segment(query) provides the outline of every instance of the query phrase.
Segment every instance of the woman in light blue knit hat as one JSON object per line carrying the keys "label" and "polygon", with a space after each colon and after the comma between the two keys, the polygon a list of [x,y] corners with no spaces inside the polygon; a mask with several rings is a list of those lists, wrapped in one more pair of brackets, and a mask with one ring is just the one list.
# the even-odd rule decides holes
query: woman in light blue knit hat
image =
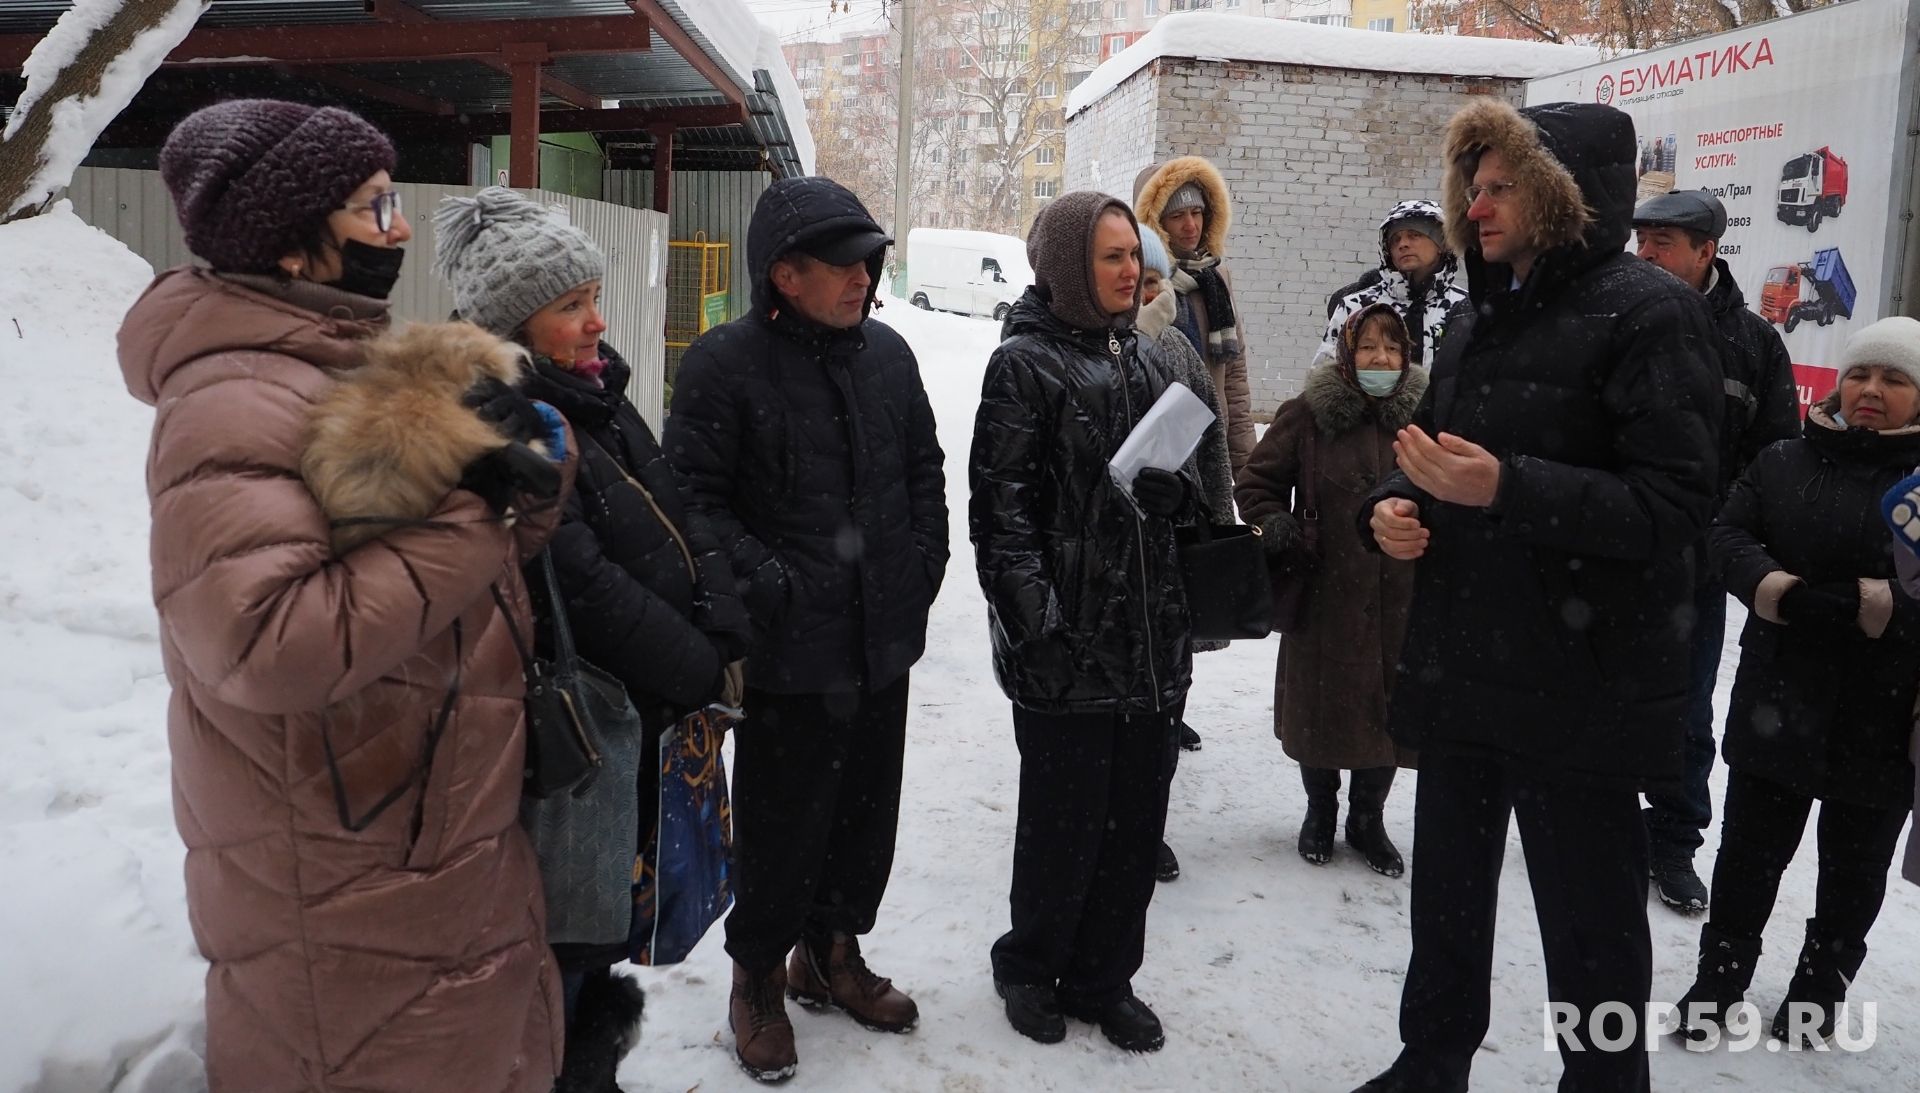
{"label": "woman in light blue knit hat", "polygon": [[[724,694],[748,642],[747,621],[726,555],[682,502],[675,476],[649,426],[625,395],[631,369],[607,343],[599,295],[608,264],[599,247],[559,211],[497,186],[469,198],[447,198],[434,215],[438,270],[450,283],[460,316],[528,348],[534,364],[523,386],[527,396],[556,407],[568,420],[582,449],[576,487],[548,550],[580,656],[619,679],[641,715],[646,735],[640,755],[656,757],[659,735],[683,716],[732,695]],[[635,1041],[644,999],[636,982],[611,975],[611,965],[632,955],[629,938],[605,939],[568,931],[549,885],[549,936],[564,976],[568,1014],[565,1058],[556,1093],[614,1091],[618,1063]],[[645,847],[658,811],[657,762],[642,761],[635,844]],[[552,610],[538,601],[537,633],[552,633]],[[530,567],[529,587],[542,587],[543,573]],[[630,877],[633,862],[614,865]]]}

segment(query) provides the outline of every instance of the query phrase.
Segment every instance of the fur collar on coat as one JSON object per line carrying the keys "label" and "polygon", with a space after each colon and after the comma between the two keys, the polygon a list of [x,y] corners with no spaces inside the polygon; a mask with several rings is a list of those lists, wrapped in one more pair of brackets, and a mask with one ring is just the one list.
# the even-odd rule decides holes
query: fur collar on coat
{"label": "fur collar on coat", "polygon": [[1348,431],[1370,419],[1378,421],[1383,428],[1393,431],[1405,426],[1411,419],[1428,386],[1428,374],[1424,368],[1410,367],[1404,371],[1402,381],[1393,393],[1379,400],[1370,397],[1345,378],[1338,362],[1328,361],[1311,369],[1302,391],[1302,398],[1313,415],[1318,431],[1329,436],[1335,436]]}

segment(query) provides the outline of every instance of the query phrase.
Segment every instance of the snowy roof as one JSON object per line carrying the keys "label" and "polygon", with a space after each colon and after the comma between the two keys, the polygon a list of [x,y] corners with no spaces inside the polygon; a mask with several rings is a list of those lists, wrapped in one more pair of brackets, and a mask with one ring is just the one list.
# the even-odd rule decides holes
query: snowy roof
{"label": "snowy roof", "polygon": [[749,98],[752,112],[764,117],[763,110],[777,112],[780,120],[771,126],[756,125],[772,149],[783,135],[789,139],[801,173],[812,174],[815,168],[815,151],[803,98],[782,52],[778,35],[751,11],[744,0],[661,0],[662,8],[710,54],[726,68]]}
{"label": "snowy roof", "polygon": [[1198,12],[1166,15],[1141,39],[1101,64],[1068,96],[1066,112],[1069,117],[1088,107],[1142,68],[1162,57],[1228,60],[1409,73],[1528,78],[1552,75],[1601,61],[1605,55],[1597,48],[1463,36],[1396,33],[1316,25],[1292,20]]}

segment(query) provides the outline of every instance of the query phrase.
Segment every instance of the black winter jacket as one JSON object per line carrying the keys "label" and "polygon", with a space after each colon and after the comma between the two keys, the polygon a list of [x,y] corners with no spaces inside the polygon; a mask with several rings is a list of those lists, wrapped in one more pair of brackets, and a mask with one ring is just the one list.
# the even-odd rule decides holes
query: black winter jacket
{"label": "black winter jacket", "polygon": [[1775,442],[1794,438],[1801,432],[1798,399],[1791,359],[1777,330],[1749,308],[1724,259],[1715,259],[1717,278],[1706,297],[1723,346],[1722,361],[1725,403],[1720,450],[1720,492],[1722,496],[1759,453]]}
{"label": "black winter jacket", "polygon": [[[885,686],[903,675],[924,651],[927,613],[941,583],[949,552],[943,457],[914,354],[897,332],[869,318],[847,331],[821,327],[785,310],[768,277],[774,260],[815,234],[874,224],[850,192],[822,177],[777,181],[755,210],[748,241],[755,311],[703,334],[689,347],[678,370],[664,444],[693,509],[705,517],[731,553],[756,634],[747,667],[750,686],[781,693],[827,693]],[[883,255],[877,251],[868,266],[877,284]]]}
{"label": "black winter jacket", "polygon": [[[1526,110],[1594,214],[1581,238],[1544,251],[1518,289],[1511,289],[1512,270],[1463,245],[1470,292],[1439,344],[1430,386],[1413,422],[1432,436],[1445,430],[1484,446],[1503,462],[1498,495],[1487,509],[1435,502],[1396,471],[1357,515],[1365,540],[1373,505],[1388,496],[1413,499],[1432,537],[1417,565],[1411,619],[1394,686],[1388,730],[1400,744],[1432,752],[1493,755],[1600,784],[1672,784],[1681,774],[1694,556],[1714,503],[1721,385],[1714,334],[1701,294],[1676,291],[1671,276],[1624,251],[1635,190],[1630,121],[1616,111],[1561,104]],[[1448,222],[1466,224],[1461,181],[1449,177]],[[1523,155],[1545,156],[1538,147],[1504,149],[1510,168]]]}
{"label": "black winter jacket", "polygon": [[[523,384],[526,395],[556,407],[571,424],[581,452],[575,487],[549,548],[577,646],[584,658],[620,679],[649,728],[656,731],[720,696],[719,675],[727,663],[745,654],[747,619],[736,594],[729,561],[703,522],[685,508],[675,477],[649,427],[623,393],[630,376],[630,367],[603,342],[604,389],[541,359]],[[552,630],[538,562],[525,570],[529,587],[540,591],[538,629],[544,647]],[[685,557],[662,521],[662,514],[681,531],[694,555],[697,573],[689,573]]]}
{"label": "black winter jacket", "polygon": [[1028,288],[1004,324],[1007,337],[988,362],[970,456],[970,535],[988,608],[995,676],[1016,706],[1044,713],[1151,712],[1181,701],[1190,685],[1191,656],[1186,599],[1178,567],[1174,523],[1159,517],[1141,517],[1112,480],[1107,463],[1140,418],[1172,381],[1150,346],[1131,331],[1077,331],[1053,315],[1039,288]]}
{"label": "black winter jacket", "polygon": [[[1801,633],[1751,612],[1740,640],[1742,652],[1726,724],[1724,754],[1730,766],[1816,798],[1879,807],[1901,807],[1911,804],[1915,775],[1907,754],[1920,667],[1920,605],[1892,587],[1893,612],[1888,628],[1876,639],[1857,629],[1846,633]],[[1880,497],[1920,462],[1920,428],[1889,434],[1833,427],[1830,402],[1809,415],[1803,438],[1773,444],[1741,475],[1710,533],[1713,554],[1730,591],[1752,609],[1762,579],[1782,570],[1812,584],[1865,578],[1897,585],[1889,538],[1879,516]]]}

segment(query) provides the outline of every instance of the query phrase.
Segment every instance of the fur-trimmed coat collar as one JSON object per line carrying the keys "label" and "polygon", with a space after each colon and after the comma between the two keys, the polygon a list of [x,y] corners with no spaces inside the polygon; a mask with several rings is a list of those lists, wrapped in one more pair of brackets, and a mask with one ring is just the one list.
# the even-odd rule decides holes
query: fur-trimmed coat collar
{"label": "fur-trimmed coat collar", "polygon": [[1308,375],[1301,394],[1321,433],[1331,436],[1346,432],[1371,418],[1388,430],[1397,430],[1409,423],[1428,386],[1428,373],[1421,367],[1409,367],[1403,373],[1403,379],[1393,393],[1382,399],[1372,399],[1346,378],[1342,366],[1335,360],[1314,367]]}
{"label": "fur-trimmed coat collar", "polygon": [[1207,205],[1201,242],[1203,253],[1225,258],[1225,242],[1232,219],[1230,196],[1225,179],[1210,161],[1201,156],[1182,156],[1143,172],[1144,180],[1138,185],[1134,209],[1140,222],[1150,227],[1171,247],[1171,243],[1160,223],[1161,213],[1174,192],[1189,181],[1198,184],[1206,196]]}
{"label": "fur-trimmed coat collar", "polygon": [[1448,124],[1444,145],[1443,207],[1449,240],[1468,268],[1470,291],[1474,297],[1506,289],[1510,274],[1505,266],[1492,267],[1480,257],[1477,228],[1466,216],[1470,202],[1466,193],[1482,152],[1499,151],[1518,187],[1507,200],[1518,205],[1547,266],[1585,266],[1587,257],[1611,256],[1624,248],[1629,237],[1635,187],[1636,149],[1631,118],[1614,108],[1588,103],[1554,103],[1519,109],[1497,99],[1481,99],[1458,111]]}

